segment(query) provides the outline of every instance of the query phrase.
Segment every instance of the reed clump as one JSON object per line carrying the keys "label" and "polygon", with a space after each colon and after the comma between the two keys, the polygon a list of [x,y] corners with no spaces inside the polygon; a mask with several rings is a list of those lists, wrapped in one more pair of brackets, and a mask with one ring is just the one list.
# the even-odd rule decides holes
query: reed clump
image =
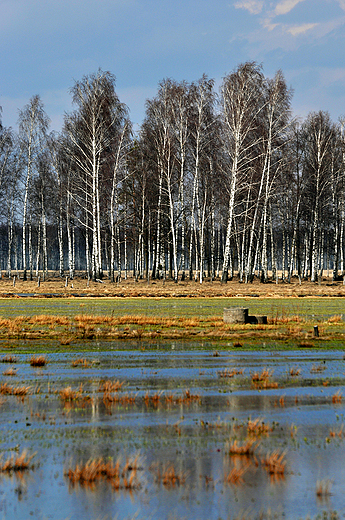
{"label": "reed clump", "polygon": [[172,487],[179,486],[185,484],[187,476],[187,473],[182,472],[178,472],[175,468],[173,464],[169,464],[163,468],[161,472],[159,465],[156,472],[156,478],[157,482],[162,483],[166,487]]}
{"label": "reed clump", "polygon": [[328,498],[331,494],[331,489],[333,482],[333,481],[329,479],[325,479],[323,480],[317,480],[316,487],[316,494],[318,498]]}
{"label": "reed clump", "polygon": [[335,315],[331,316],[328,320],[328,323],[335,324],[341,323],[343,320],[342,315]]}
{"label": "reed clump", "polygon": [[244,369],[238,369],[234,368],[232,369],[224,369],[223,371],[219,371],[218,374],[219,377],[224,378],[232,378],[236,375],[241,375],[244,373]]}
{"label": "reed clump", "polygon": [[335,404],[340,404],[342,401],[342,395],[339,389],[334,395],[333,393],[332,399],[332,403]]}
{"label": "reed clump", "polygon": [[12,367],[10,367],[2,373],[4,374],[2,375],[7,376],[16,376],[17,374],[17,369]]}
{"label": "reed clump", "polygon": [[66,326],[70,324],[70,319],[66,316],[43,315],[42,315],[36,315],[31,317],[28,321],[31,324],[36,325],[59,326]]}
{"label": "reed clump", "polygon": [[295,376],[299,376],[301,373],[301,369],[297,367],[291,367],[289,371],[290,376],[294,377]]}
{"label": "reed clump", "polygon": [[325,371],[327,367],[325,366],[327,365],[321,363],[317,365],[315,364],[313,364],[310,370],[311,373],[319,373]]}
{"label": "reed clump", "polygon": [[8,354],[8,355],[3,356],[0,360],[0,362],[4,363],[8,363],[13,364],[18,362],[18,358],[16,356]]}
{"label": "reed clump", "polygon": [[136,395],[130,394],[122,394],[116,393],[113,395],[109,392],[104,392],[103,397],[103,401],[106,407],[112,404],[130,405],[134,405],[136,402]]}
{"label": "reed clump", "polygon": [[263,419],[259,418],[258,418],[254,420],[249,419],[247,425],[247,431],[248,435],[256,436],[260,436],[264,435],[268,436],[270,432],[274,431],[273,430],[269,423],[265,423]]}
{"label": "reed clump", "polygon": [[278,388],[278,383],[273,381],[271,381],[271,375],[272,377],[274,371],[267,368],[265,368],[260,372],[255,372],[251,374],[252,383],[255,388],[262,389]]}
{"label": "reed clump", "polygon": [[71,386],[66,387],[59,391],[59,395],[62,400],[66,402],[70,402],[78,400],[89,401],[91,401],[91,397],[88,395],[84,395],[83,388],[82,384],[81,383],[78,390],[73,390]]}
{"label": "reed clump", "polygon": [[285,459],[286,451],[280,452],[278,450],[274,450],[273,452],[267,453],[265,457],[261,459],[263,465],[267,472],[271,475],[284,475],[287,463]]}
{"label": "reed clump", "polygon": [[0,460],[0,472],[12,472],[29,470],[34,468],[34,466],[31,462],[35,455],[35,453],[29,456],[26,449],[21,454],[11,455],[7,460],[3,461],[1,455]]}
{"label": "reed clump", "polygon": [[253,455],[259,444],[259,442],[254,439],[247,439],[244,443],[240,444],[238,444],[237,440],[233,440],[235,441],[229,446],[229,454],[232,455],[241,455],[248,456]]}
{"label": "reed clump", "polygon": [[78,358],[80,359],[73,360],[71,364],[72,367],[77,368],[75,367],[82,368],[87,368],[91,366],[91,362],[89,361],[85,358]]}
{"label": "reed clump", "polygon": [[16,387],[6,384],[8,383],[2,383],[0,387],[0,394],[5,395],[13,395],[17,396],[22,397],[28,394],[30,390],[31,386],[16,386]]}
{"label": "reed clump", "polygon": [[118,460],[114,463],[112,460],[106,462],[103,458],[99,458],[95,459],[90,459],[84,464],[76,464],[75,468],[70,468],[65,473],[72,485],[79,484],[82,486],[91,485],[95,484],[98,481],[104,480],[110,483],[114,489],[118,490],[121,489],[134,490],[141,487],[137,474],[138,469],[138,465],[128,460],[122,469],[120,460]]}
{"label": "reed clump", "polygon": [[125,382],[124,381],[120,382],[119,380],[114,381],[108,380],[106,381],[101,381],[99,388],[99,391],[108,393],[111,392],[117,392],[121,390]]}
{"label": "reed clump", "polygon": [[227,474],[225,474],[224,479],[225,483],[239,485],[244,483],[243,477],[248,470],[251,464],[247,464],[240,467],[236,467],[236,466]]}
{"label": "reed clump", "polygon": [[46,356],[42,355],[37,356],[33,354],[29,360],[30,365],[34,367],[42,367],[46,365],[48,361],[47,360]]}

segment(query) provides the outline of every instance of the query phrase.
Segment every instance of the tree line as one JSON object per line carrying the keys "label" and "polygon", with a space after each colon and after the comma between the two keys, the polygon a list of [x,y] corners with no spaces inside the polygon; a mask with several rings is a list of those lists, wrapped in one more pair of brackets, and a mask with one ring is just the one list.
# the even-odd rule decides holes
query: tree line
{"label": "tree line", "polygon": [[18,132],[0,125],[0,195],[1,199],[0,266],[8,275],[22,270],[24,279],[53,270],[73,278],[76,271],[83,270],[88,278],[101,279],[105,273],[113,281],[132,274],[136,277],[204,280],[219,278],[225,283],[234,276],[247,283],[258,275],[263,283],[280,276],[288,282],[292,276],[317,282],[325,269],[331,270],[335,281],[344,275],[344,184],[345,158],[344,119],[334,123],[326,111],[312,112],[302,121],[293,117],[291,109],[292,90],[288,88],[282,72],[278,71],[273,78],[264,77],[262,67],[252,61],[238,66],[223,79],[219,93],[215,92],[214,81],[205,75],[191,83],[166,79],[159,83],[156,95],[146,102],[145,118],[138,132],[134,135],[127,107],[120,101],[116,93],[115,77],[111,73],[100,70],[75,82],[71,89],[74,111],[65,114],[63,128],[59,133],[49,131],[49,120],[39,95],[33,96],[25,107],[19,111]]}

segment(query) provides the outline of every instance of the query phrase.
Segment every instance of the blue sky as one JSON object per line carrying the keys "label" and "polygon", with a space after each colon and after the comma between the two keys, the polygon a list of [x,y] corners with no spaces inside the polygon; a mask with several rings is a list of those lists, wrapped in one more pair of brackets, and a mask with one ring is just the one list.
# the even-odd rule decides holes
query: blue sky
{"label": "blue sky", "polygon": [[54,130],[60,130],[63,122],[63,113],[72,109],[69,88],[84,75],[95,71],[100,67],[115,74],[118,94],[121,101],[128,105],[132,121],[139,126],[144,116],[146,99],[155,95],[159,81],[168,76],[176,80],[196,80],[206,73],[219,86],[223,77],[239,64],[248,60],[262,63],[265,75],[272,76],[276,70],[282,69],[288,84],[294,89],[293,106],[294,115],[304,117],[310,110],[328,110],[335,121],[345,113],[345,0],[70,0],[0,0],[0,102],[3,125],[16,127],[18,112],[35,93],[41,96]]}

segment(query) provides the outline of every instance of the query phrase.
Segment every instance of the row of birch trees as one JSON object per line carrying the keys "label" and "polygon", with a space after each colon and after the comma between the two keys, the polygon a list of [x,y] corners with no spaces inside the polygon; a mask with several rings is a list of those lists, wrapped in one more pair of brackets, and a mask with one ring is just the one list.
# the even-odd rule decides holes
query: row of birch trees
{"label": "row of birch trees", "polygon": [[70,90],[75,110],[65,115],[63,128],[60,133],[49,132],[49,119],[39,96],[34,96],[19,113],[18,133],[0,125],[0,195],[1,199],[0,268],[9,275],[20,270],[24,279],[53,270],[73,278],[77,269],[97,281],[106,274],[113,282],[131,274],[136,277],[204,280],[219,278],[225,283],[236,275],[245,283],[251,282],[256,274],[263,282],[280,277],[289,282],[292,276],[318,281],[326,268],[336,280],[344,275],[344,235],[345,215],[344,198],[345,150],[344,121],[333,122],[328,113],[322,111],[311,113],[302,121],[293,118],[291,111],[292,92],[279,70],[273,78],[266,78],[259,64],[248,62],[240,65],[223,79],[219,93],[215,92],[214,81],[205,75],[191,83],[165,79],[158,85],[157,94],[146,102],[145,118],[138,133],[133,134],[128,108],[120,101],[116,93],[114,75],[100,70],[77,81]]}

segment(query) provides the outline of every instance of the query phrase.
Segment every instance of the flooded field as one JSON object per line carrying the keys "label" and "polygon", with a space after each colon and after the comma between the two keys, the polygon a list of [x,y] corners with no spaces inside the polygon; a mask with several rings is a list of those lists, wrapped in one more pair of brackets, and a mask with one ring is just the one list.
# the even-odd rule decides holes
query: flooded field
{"label": "flooded field", "polygon": [[185,342],[90,342],[73,345],[73,350],[61,347],[60,342],[36,343],[37,351],[44,350],[43,359],[32,355],[32,345],[22,342],[1,345],[0,448],[1,452],[0,519],[133,519],[188,519],[213,520],[239,518],[278,517],[295,519],[311,517],[342,518],[345,512],[344,484],[345,480],[345,398],[342,394],[345,377],[344,351],[301,348],[289,351],[263,349],[256,351],[215,349],[214,345]]}

